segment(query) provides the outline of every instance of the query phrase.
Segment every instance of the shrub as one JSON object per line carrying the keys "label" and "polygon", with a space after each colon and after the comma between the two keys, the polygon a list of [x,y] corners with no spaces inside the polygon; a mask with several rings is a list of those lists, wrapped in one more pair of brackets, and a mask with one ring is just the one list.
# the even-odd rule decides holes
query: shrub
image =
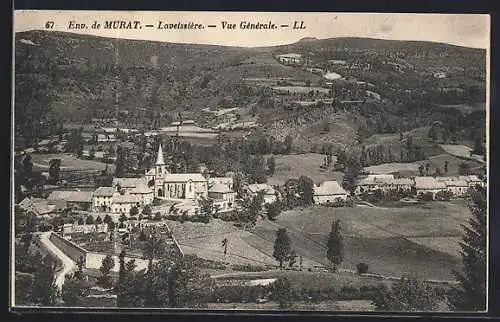
{"label": "shrub", "polygon": [[368,265],[365,263],[360,263],[356,265],[358,274],[364,274],[368,272]]}
{"label": "shrub", "polygon": [[139,241],[146,241],[147,239],[147,237],[145,233],[143,232],[145,231],[141,231],[139,235]]}

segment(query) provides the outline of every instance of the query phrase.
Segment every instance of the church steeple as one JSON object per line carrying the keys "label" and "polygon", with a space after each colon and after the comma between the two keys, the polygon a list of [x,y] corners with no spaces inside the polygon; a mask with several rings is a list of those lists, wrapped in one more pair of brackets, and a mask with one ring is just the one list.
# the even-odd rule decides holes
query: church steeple
{"label": "church steeple", "polygon": [[159,146],[158,153],[155,165],[165,165],[164,160],[162,148],[161,143]]}

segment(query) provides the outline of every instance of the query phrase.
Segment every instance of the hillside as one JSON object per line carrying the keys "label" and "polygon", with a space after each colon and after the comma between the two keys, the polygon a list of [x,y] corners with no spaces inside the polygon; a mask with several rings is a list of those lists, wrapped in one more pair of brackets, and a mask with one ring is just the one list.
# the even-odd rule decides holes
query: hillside
{"label": "hillside", "polygon": [[[319,145],[333,141],[340,146],[350,145],[355,141],[359,131],[368,128],[367,136],[378,133],[393,133],[410,130],[417,126],[429,126],[431,121],[442,120],[448,108],[442,104],[474,104],[484,102],[484,81],[479,80],[485,75],[485,51],[429,42],[393,41],[361,38],[305,39],[290,45],[260,48],[245,48],[208,45],[184,44],[107,38],[59,32],[31,31],[15,34],[16,102],[16,121],[19,133],[23,135],[42,124],[89,121],[93,118],[119,116],[122,121],[148,126],[166,126],[182,111],[183,117],[195,119],[199,124],[217,124],[218,120],[208,118],[199,110],[235,107],[242,108],[235,121],[255,122],[269,129],[266,134],[282,139],[293,132],[299,146]],[[285,108],[293,101],[311,101],[313,105],[319,99],[337,98],[331,90],[325,87],[325,79],[316,73],[278,62],[274,54],[296,52],[311,58],[311,64],[327,68],[329,59],[344,59],[355,67],[349,70],[333,70],[350,80],[335,81],[346,97],[361,94],[364,101],[364,89],[357,84],[370,82],[373,87],[369,90],[381,95],[380,99],[360,108],[348,110],[344,107],[329,109],[306,108],[292,112]],[[283,80],[293,85],[292,89],[305,88],[306,92],[280,95],[268,90]],[[440,67],[450,69],[447,79],[435,79],[425,75]],[[402,66],[412,65],[412,72],[395,71],[390,69],[396,63]],[[309,86],[317,91],[311,100],[305,86]],[[370,71],[356,67],[366,63],[370,63]],[[431,57],[418,57],[423,50]],[[387,120],[390,125],[382,125]],[[325,122],[329,124],[325,132]]]}

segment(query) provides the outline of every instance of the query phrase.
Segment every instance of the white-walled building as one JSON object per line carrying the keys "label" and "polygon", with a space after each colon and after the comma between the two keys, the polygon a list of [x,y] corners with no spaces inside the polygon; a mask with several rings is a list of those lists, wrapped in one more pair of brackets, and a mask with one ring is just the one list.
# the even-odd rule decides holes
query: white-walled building
{"label": "white-walled building", "polygon": [[445,182],[438,181],[436,178],[432,177],[415,177],[415,187],[417,195],[422,194],[430,193],[434,196],[432,197],[435,198],[436,194],[441,191],[445,191],[446,190],[446,186]]}
{"label": "white-walled building", "polygon": [[225,211],[234,210],[235,206],[236,193],[232,190],[226,185],[219,183],[215,183],[208,191],[208,197],[214,200],[214,205],[218,206],[220,211]]}
{"label": "white-walled building", "polygon": [[112,212],[113,197],[116,192],[116,187],[99,187],[93,192],[92,197],[92,209],[96,212]]}
{"label": "white-walled building", "polygon": [[247,193],[252,197],[253,197],[257,196],[259,192],[263,192],[264,194],[264,199],[263,203],[265,204],[269,204],[277,201],[277,193],[275,189],[269,185],[267,184],[251,184],[246,187],[246,189]]}
{"label": "white-walled building", "polygon": [[113,197],[112,210],[111,212],[117,214],[124,214],[127,216],[129,216],[131,208],[135,206],[138,207],[139,205],[139,201],[137,197],[132,195],[126,194],[115,193]]}
{"label": "white-walled building", "polygon": [[314,204],[326,204],[340,200],[344,201],[347,200],[348,194],[338,183],[337,181],[326,181],[314,187]]}
{"label": "white-walled building", "polygon": [[446,189],[448,192],[453,193],[453,195],[458,197],[462,197],[466,196],[468,192],[469,186],[466,181],[462,180],[447,180],[449,181],[445,181]]}

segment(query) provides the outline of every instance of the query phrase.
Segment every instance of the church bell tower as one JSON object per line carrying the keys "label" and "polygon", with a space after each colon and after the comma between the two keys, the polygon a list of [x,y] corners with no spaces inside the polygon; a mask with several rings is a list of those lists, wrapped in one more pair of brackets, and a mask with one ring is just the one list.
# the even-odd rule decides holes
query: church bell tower
{"label": "church bell tower", "polygon": [[164,179],[168,172],[165,165],[163,153],[161,143],[159,146],[158,153],[155,165],[155,171],[154,186],[155,184],[154,195],[156,197],[163,197],[165,196],[164,185]]}

